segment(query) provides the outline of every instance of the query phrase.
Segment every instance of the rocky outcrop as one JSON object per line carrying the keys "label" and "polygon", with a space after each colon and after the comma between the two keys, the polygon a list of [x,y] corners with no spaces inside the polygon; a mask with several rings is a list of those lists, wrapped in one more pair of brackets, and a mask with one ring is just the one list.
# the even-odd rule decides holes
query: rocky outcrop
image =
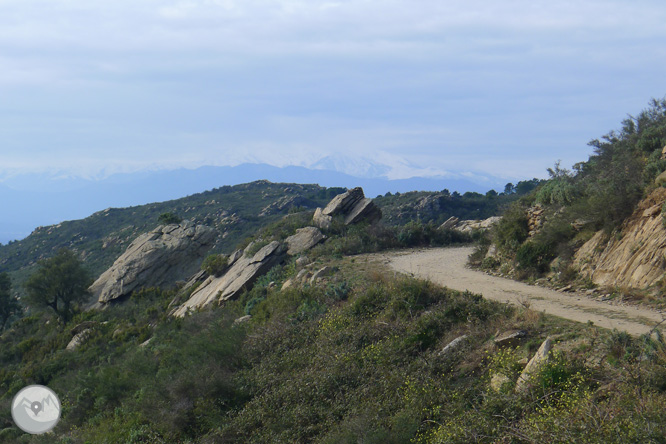
{"label": "rocky outcrop", "polygon": [[664,186],[666,183],[666,171],[660,173],[655,179],[654,183],[659,186]]}
{"label": "rocky outcrop", "polygon": [[658,188],[645,200],[641,201],[633,214],[623,225],[619,233],[610,237],[601,232],[597,233],[576,252],[573,263],[582,275],[588,277],[598,285],[626,287],[643,289],[654,285],[666,273],[666,230],[663,225],[661,209],[666,201],[666,189]]}
{"label": "rocky outcrop", "polygon": [[320,230],[314,227],[306,227],[297,230],[295,234],[289,237],[285,240],[288,249],[286,253],[293,256],[299,254],[308,250],[326,238],[320,231]]}
{"label": "rocky outcrop", "polygon": [[458,337],[445,346],[436,356],[443,357],[447,357],[451,355],[462,347],[468,339],[468,335],[463,335]]}
{"label": "rocky outcrop", "polygon": [[541,229],[543,225],[544,221],[544,208],[538,204],[531,207],[527,210],[527,214],[528,236],[532,237],[538,233]]}
{"label": "rocky outcrop", "polygon": [[84,343],[85,343],[88,338],[92,332],[92,329],[87,329],[80,332],[73,337],[70,341],[66,347],[66,350],[71,351],[75,350],[79,347]]}
{"label": "rocky outcrop", "polygon": [[355,224],[364,221],[370,223],[374,223],[380,220],[382,216],[381,210],[373,203],[372,199],[366,198],[361,199],[345,217],[345,225]]}
{"label": "rocky outcrop", "polygon": [[322,229],[326,229],[330,228],[332,218],[339,215],[344,217],[345,226],[363,221],[374,223],[381,219],[382,215],[381,211],[374,203],[371,199],[365,198],[362,188],[357,187],[334,197],[324,209],[317,208],[312,223]]}
{"label": "rocky outcrop", "polygon": [[317,281],[326,277],[332,276],[332,275],[338,270],[334,267],[325,266],[315,272],[314,273],[310,279],[310,285],[314,285],[318,282]]}
{"label": "rocky outcrop", "polygon": [[443,223],[440,227],[440,229],[448,229],[446,230],[454,229],[456,226],[460,221],[458,217],[452,216]]}
{"label": "rocky outcrop", "polygon": [[332,221],[332,217],[328,215],[324,215],[321,208],[317,208],[314,214],[313,219],[313,224],[318,227],[325,230],[330,229]]}
{"label": "rocky outcrop", "polygon": [[244,255],[235,261],[223,276],[217,277],[211,276],[207,279],[196,289],[185,303],[170,313],[175,316],[182,317],[192,310],[203,308],[212,304],[235,298],[244,290],[250,288],[254,281],[284,259],[286,252],[286,246],[277,241],[273,241],[262,248],[251,257]]}
{"label": "rocky outcrop", "polygon": [[345,215],[350,213],[358,202],[365,198],[362,188],[357,187],[338,195],[333,198],[322,211],[323,214],[329,216],[335,216],[341,214]]}
{"label": "rocky outcrop", "polygon": [[500,221],[502,217],[496,216],[483,220],[464,220],[460,221],[457,217],[452,217],[448,219],[438,228],[443,229],[451,229],[463,232],[464,233],[470,233],[476,230],[487,230]]}
{"label": "rocky outcrop", "polygon": [[262,210],[259,214],[260,217],[279,213],[289,209],[297,207],[310,208],[317,206],[315,202],[309,199],[305,198],[301,196],[284,196],[271,204],[262,209]]}
{"label": "rocky outcrop", "polygon": [[216,231],[206,226],[186,222],[179,225],[173,224],[159,227],[136,238],[122,255],[91,286],[90,290],[99,303],[104,304],[127,295],[143,287],[164,286],[174,285],[177,280],[186,278],[194,273],[200,265],[202,258],[212,245]]}
{"label": "rocky outcrop", "polygon": [[494,342],[497,347],[504,348],[516,347],[528,336],[528,332],[525,330],[511,330],[498,335],[494,340]]}
{"label": "rocky outcrop", "polygon": [[76,349],[84,343],[85,343],[92,333],[94,328],[98,327],[98,323],[94,321],[84,321],[71,329],[72,338],[66,347],[66,350],[72,351]]}
{"label": "rocky outcrop", "polygon": [[516,383],[515,391],[519,393],[525,391],[529,386],[530,379],[538,373],[544,365],[549,361],[552,344],[550,338],[547,338],[542,344],[536,353],[528,363],[519,377]]}

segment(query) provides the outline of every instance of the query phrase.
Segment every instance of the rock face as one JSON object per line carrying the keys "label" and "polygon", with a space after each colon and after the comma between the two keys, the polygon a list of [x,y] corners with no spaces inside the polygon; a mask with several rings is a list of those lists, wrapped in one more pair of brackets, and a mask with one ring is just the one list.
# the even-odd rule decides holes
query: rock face
{"label": "rock face", "polygon": [[660,187],[639,204],[632,216],[624,223],[618,236],[607,237],[601,232],[597,233],[576,252],[573,263],[579,270],[581,274],[593,280],[597,285],[639,288],[647,288],[663,277],[666,270],[666,230],[662,224],[661,209],[666,201],[666,189]]}
{"label": "rock face", "polygon": [[316,206],[316,203],[311,200],[305,198],[300,196],[284,196],[275,202],[264,208],[259,214],[260,218],[261,217],[282,212],[287,209],[297,207],[311,208]]}
{"label": "rock face", "polygon": [[313,219],[313,224],[322,229],[329,229],[331,225],[332,221],[332,216],[324,215],[321,208],[317,208],[314,214]]}
{"label": "rock face", "polygon": [[441,229],[452,229],[466,233],[470,233],[475,230],[487,230],[497,223],[501,220],[501,216],[495,216],[484,220],[463,220],[461,221],[455,217],[450,218],[438,227]]}
{"label": "rock face", "polygon": [[[665,171],[661,173],[655,178],[655,184],[659,186],[664,186],[662,185],[666,184],[666,171]],[[663,160],[663,155],[662,158]]]}
{"label": "rock face", "polygon": [[362,188],[356,187],[344,193],[335,196],[324,209],[317,208],[313,219],[313,223],[320,228],[325,229],[330,228],[332,217],[340,215],[344,216],[344,221],[345,225],[354,224],[363,221],[373,223],[381,219],[382,215],[381,211],[374,203],[371,199],[365,198],[364,193]]}
{"label": "rock face", "polygon": [[361,201],[365,197],[362,188],[356,187],[344,193],[339,194],[332,199],[322,211],[322,214],[329,216],[335,216],[341,214],[349,214],[353,209],[357,203]]}
{"label": "rock face", "polygon": [[544,222],[544,208],[538,204],[531,207],[527,210],[528,228],[528,236],[532,237],[538,233],[542,227]]}
{"label": "rock face", "polygon": [[331,276],[337,271],[334,267],[325,266],[314,273],[310,279],[310,285],[315,285],[319,279],[322,279],[326,277]]}
{"label": "rock face", "polygon": [[348,225],[358,223],[362,221],[366,221],[369,223],[373,223],[379,221],[382,216],[381,210],[373,203],[372,199],[366,198],[362,198],[345,217],[345,225]]}
{"label": "rock face", "polygon": [[94,328],[98,326],[98,323],[94,321],[84,321],[76,326],[71,330],[72,338],[66,347],[66,349],[71,351],[76,349],[84,343],[89,337],[93,331]]}
{"label": "rock face", "polygon": [[87,340],[89,335],[91,334],[91,330],[87,329],[82,331],[74,336],[71,340],[66,347],[66,350],[72,351],[76,349],[80,346]]}
{"label": "rock face", "polygon": [[452,216],[443,223],[440,227],[440,229],[454,229],[456,225],[460,222],[459,218]]}
{"label": "rock face", "polygon": [[108,270],[103,273],[90,287],[91,292],[99,302],[103,304],[130,294],[134,291],[144,287],[173,285],[177,280],[191,276],[198,268],[203,257],[212,245],[215,235],[214,229],[204,226],[186,222],[179,225],[173,224],[159,227],[148,233],[143,234],[133,241],[127,249]]}
{"label": "rock face", "polygon": [[292,255],[296,255],[308,250],[326,238],[320,231],[320,230],[314,227],[306,227],[297,230],[295,234],[289,237],[285,240],[288,249],[286,254]]}
{"label": "rock face", "polygon": [[235,298],[245,289],[249,289],[255,280],[284,259],[286,252],[286,246],[276,241],[273,241],[261,249],[251,257],[243,256],[236,260],[224,275],[220,277],[211,276],[203,282],[185,303],[171,312],[174,316],[182,317],[190,311],[205,307],[222,301]]}

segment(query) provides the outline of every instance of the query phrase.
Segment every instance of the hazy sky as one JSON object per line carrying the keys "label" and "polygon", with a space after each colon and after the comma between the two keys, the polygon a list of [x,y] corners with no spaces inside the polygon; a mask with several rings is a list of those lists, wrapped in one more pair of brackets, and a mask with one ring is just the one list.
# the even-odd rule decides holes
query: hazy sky
{"label": "hazy sky", "polygon": [[56,169],[89,176],[149,168],[195,167],[202,165],[232,165],[248,161],[309,166],[334,153],[339,167],[359,174],[371,162],[383,163],[390,178],[457,172],[489,174],[510,179],[540,176],[559,158],[565,166],[588,158],[587,142],[617,128],[628,113],[637,114],[652,99],[666,96],[666,6],[663,1],[407,0],[298,1],[220,0],[177,1],[157,0],[0,0],[0,175]]}

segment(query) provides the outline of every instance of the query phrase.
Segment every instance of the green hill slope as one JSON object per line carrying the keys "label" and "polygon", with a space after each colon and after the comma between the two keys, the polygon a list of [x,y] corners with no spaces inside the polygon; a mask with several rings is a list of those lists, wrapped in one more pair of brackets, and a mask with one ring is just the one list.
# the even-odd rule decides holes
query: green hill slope
{"label": "green hill slope", "polygon": [[226,186],[175,200],[126,208],[111,208],[94,214],[84,219],[64,222],[57,225],[37,228],[25,239],[0,247],[0,272],[11,272],[16,282],[21,283],[34,267],[37,261],[54,255],[57,250],[64,247],[76,251],[92,274],[96,276],[110,266],[113,262],[137,236],[156,227],[160,214],[169,213],[213,227],[218,231],[217,241],[212,251],[229,253],[245,238],[255,233],[259,228],[277,220],[295,208],[312,209],[324,205],[335,195],[344,190],[339,188],[324,188],[316,185],[276,184],[264,181],[234,186]]}

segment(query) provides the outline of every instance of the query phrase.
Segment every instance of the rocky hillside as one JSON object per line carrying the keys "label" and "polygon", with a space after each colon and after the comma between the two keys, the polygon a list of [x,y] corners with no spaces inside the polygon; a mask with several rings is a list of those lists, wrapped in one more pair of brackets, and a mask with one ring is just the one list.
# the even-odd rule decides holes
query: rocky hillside
{"label": "rocky hillside", "polygon": [[[325,188],[315,185],[283,184],[259,181],[235,186],[226,186],[175,200],[126,208],[110,208],[80,220],[66,221],[56,225],[36,228],[32,234],[23,240],[0,246],[0,272],[10,272],[15,283],[14,288],[21,292],[21,284],[34,269],[38,261],[53,256],[61,247],[75,251],[95,278],[111,266],[137,237],[158,227],[160,214],[170,213],[196,225],[208,226],[215,231],[214,242],[207,247],[209,253],[231,253],[261,228],[278,221],[288,213],[301,210],[313,210],[318,206],[322,207],[335,196],[343,192],[344,188]],[[521,182],[506,193],[490,192],[485,196],[478,193],[418,192],[388,194],[373,200],[374,207],[358,207],[358,213],[350,217],[368,217],[367,211],[377,207],[381,210],[383,223],[396,228],[415,221],[437,225],[451,217],[466,219],[480,219],[496,215],[506,205],[536,186],[537,180]]]}
{"label": "rocky hillside", "polygon": [[501,194],[491,190],[484,195],[476,192],[466,192],[462,194],[454,191],[444,190],[437,192],[428,192],[416,191],[404,193],[387,194],[374,199],[377,206],[381,208],[384,215],[384,222],[391,225],[403,225],[411,221],[418,220],[424,222],[431,222],[438,225],[453,217],[463,220],[482,220],[500,214],[506,206],[534,190],[541,182],[538,178],[519,182],[515,185],[508,183]]}
{"label": "rocky hillside", "polygon": [[612,236],[600,230],[575,253],[574,264],[581,273],[598,285],[612,287],[628,287],[642,289],[654,286],[663,278],[666,271],[666,231],[662,209],[666,201],[666,188],[657,188],[645,199],[640,202],[634,212]]}
{"label": "rocky hillside", "polygon": [[62,247],[76,251],[93,276],[97,277],[115,261],[139,235],[155,229],[160,223],[158,219],[161,214],[171,213],[187,221],[212,228],[215,232],[215,239],[209,251],[230,253],[242,241],[253,234],[260,228],[277,220],[295,209],[312,209],[325,204],[334,196],[345,190],[341,188],[325,188],[315,185],[287,184],[276,184],[265,181],[233,186],[226,186],[175,200],[127,208],[110,208],[80,220],[66,221],[54,226],[38,227],[28,238],[0,247],[0,272],[10,272],[17,284],[22,282],[40,259],[51,257]]}
{"label": "rocky hillside", "polygon": [[664,280],[666,268],[666,230],[664,226],[663,210],[666,196],[666,100],[654,100],[645,111],[622,122],[622,128],[589,143],[595,149],[588,161],[578,163],[571,172],[557,164],[549,172],[551,177],[532,192],[513,204],[505,213],[492,236],[476,254],[473,261],[482,267],[523,279],[547,279],[556,286],[603,287],[604,293],[650,295],[660,304],[666,303]]}

